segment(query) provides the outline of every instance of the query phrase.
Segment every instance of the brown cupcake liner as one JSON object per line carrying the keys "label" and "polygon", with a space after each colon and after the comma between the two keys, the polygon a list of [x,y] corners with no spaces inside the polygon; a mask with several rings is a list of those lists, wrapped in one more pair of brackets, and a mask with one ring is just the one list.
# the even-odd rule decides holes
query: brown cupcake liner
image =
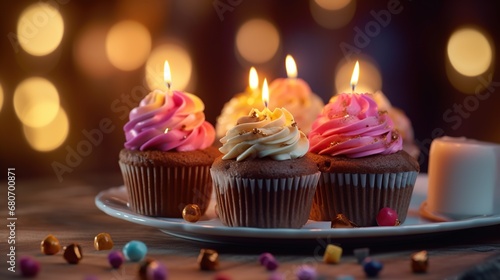
{"label": "brown cupcake liner", "polygon": [[374,174],[322,173],[314,199],[311,211],[310,219],[320,221],[331,221],[338,214],[344,214],[346,217],[359,226],[377,226],[376,217],[381,208],[385,207],[389,207],[395,210],[398,214],[398,218],[401,223],[405,221],[418,172],[412,171],[410,172]]}
{"label": "brown cupcake liner", "polygon": [[185,205],[193,203],[200,207],[202,214],[206,212],[212,193],[212,182],[209,171],[211,166],[179,167],[172,167],[160,166],[150,167],[129,165],[120,161],[119,163],[129,198],[129,205],[134,212],[148,216],[178,218],[182,217],[182,211]]}
{"label": "brown cupcake liner", "polygon": [[307,222],[320,173],[289,178],[273,179],[253,179],[227,176],[221,172],[212,171],[211,172],[214,186],[219,216],[223,224],[233,227],[281,228],[300,228]]}

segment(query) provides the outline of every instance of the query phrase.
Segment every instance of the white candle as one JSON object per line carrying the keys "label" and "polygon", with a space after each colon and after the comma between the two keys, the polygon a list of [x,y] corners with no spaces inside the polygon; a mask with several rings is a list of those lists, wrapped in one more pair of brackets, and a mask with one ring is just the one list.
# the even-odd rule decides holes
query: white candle
{"label": "white candle", "polygon": [[460,219],[474,216],[500,214],[500,145],[463,138],[442,137],[433,140],[430,151],[428,177],[429,181],[428,185],[427,210],[434,213],[444,215],[453,219]]}

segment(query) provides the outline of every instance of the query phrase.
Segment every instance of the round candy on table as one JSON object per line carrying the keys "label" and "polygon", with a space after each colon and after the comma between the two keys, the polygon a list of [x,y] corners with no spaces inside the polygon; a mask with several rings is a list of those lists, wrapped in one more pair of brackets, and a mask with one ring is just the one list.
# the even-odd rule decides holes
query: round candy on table
{"label": "round candy on table", "polygon": [[80,245],[76,243],[72,243],[64,248],[64,252],[63,256],[66,261],[71,264],[78,264],[79,262],[83,257],[82,250]]}
{"label": "round candy on table", "polygon": [[363,262],[363,268],[366,275],[366,276],[371,277],[377,277],[379,273],[383,268],[383,264],[382,263],[377,261],[370,258],[366,258]]}
{"label": "round candy on table", "polygon": [[196,204],[189,204],[185,206],[182,212],[182,215],[183,219],[189,222],[194,223],[200,220],[201,216],[202,216],[200,207]]}
{"label": "round candy on table", "polygon": [[259,262],[261,265],[265,265],[269,259],[274,259],[274,257],[271,253],[265,252],[267,253],[262,253],[259,257]]}
{"label": "round candy on table", "polygon": [[111,266],[115,269],[119,268],[124,262],[125,258],[122,252],[118,251],[113,251],[108,254],[108,260]]}
{"label": "round candy on table", "polygon": [[208,270],[210,271],[217,270],[219,266],[218,252],[214,250],[210,249],[201,249],[197,261],[199,265],[201,270]]}
{"label": "round candy on table", "polygon": [[41,243],[41,252],[44,254],[48,255],[52,255],[56,254],[60,251],[61,247],[59,241],[56,237],[49,233]]}
{"label": "round candy on table", "polygon": [[388,207],[385,207],[381,209],[377,215],[376,220],[378,225],[381,226],[396,226],[400,225],[400,221],[398,219],[398,215],[396,211]]}
{"label": "round candy on table", "polygon": [[301,266],[297,269],[295,274],[296,274],[297,279],[302,280],[312,280],[316,279],[317,275],[316,269],[313,268],[313,267],[305,265]]}
{"label": "round candy on table", "polygon": [[31,257],[27,256],[25,256],[20,258],[19,265],[22,277],[36,277],[40,270],[40,266],[39,262],[35,259]]}
{"label": "round candy on table", "polygon": [[96,250],[108,250],[112,249],[114,244],[109,233],[107,233],[103,232],[96,235],[94,239],[94,246]]}
{"label": "round candy on table", "polygon": [[142,260],[143,260],[147,253],[148,249],[145,243],[141,241],[133,240],[132,240],[125,245],[122,250],[123,254],[127,260],[134,262],[138,262]]}
{"label": "round candy on table", "polygon": [[164,280],[168,279],[168,271],[165,265],[160,262],[155,260],[151,258],[148,258],[142,262],[139,269],[139,278],[142,280]]}

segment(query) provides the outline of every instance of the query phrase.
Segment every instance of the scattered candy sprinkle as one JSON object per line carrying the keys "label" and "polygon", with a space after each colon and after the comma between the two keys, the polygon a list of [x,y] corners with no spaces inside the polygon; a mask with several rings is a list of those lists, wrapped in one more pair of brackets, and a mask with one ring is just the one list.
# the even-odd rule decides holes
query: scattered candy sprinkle
{"label": "scattered candy sprinkle", "polygon": [[323,261],[328,264],[335,264],[339,263],[342,255],[342,251],[343,251],[341,247],[332,244],[328,244],[326,248],[325,252],[323,256]]}
{"label": "scattered candy sprinkle", "polygon": [[56,237],[49,233],[41,243],[41,252],[46,255],[52,255],[56,254],[60,251],[61,247],[59,241]]}
{"label": "scattered candy sprinkle", "polygon": [[185,221],[192,223],[196,223],[201,217],[202,216],[200,207],[196,204],[189,204],[185,206],[182,212],[182,216]]}
{"label": "scattered candy sprinkle", "polygon": [[363,268],[365,273],[367,277],[377,277],[379,273],[383,268],[383,264],[382,263],[377,261],[370,258],[366,258],[363,263]]}
{"label": "scattered candy sprinkle", "polygon": [[146,245],[146,244],[141,241],[134,240],[129,242],[124,246],[122,250],[123,254],[127,260],[134,262],[138,262],[142,260],[143,260],[147,253],[148,249]]}
{"label": "scattered candy sprinkle", "polygon": [[353,250],[353,254],[354,254],[357,260],[358,264],[362,264],[365,258],[367,258],[369,255],[369,248],[358,248]]}
{"label": "scattered candy sprinkle", "polygon": [[64,248],[64,252],[63,256],[66,261],[70,264],[78,264],[83,257],[82,250],[80,245],[76,243],[72,243]]}
{"label": "scattered candy sprinkle", "polygon": [[103,232],[96,235],[94,239],[94,246],[96,250],[109,250],[113,248],[113,241],[109,233],[107,233]]}
{"label": "scattered candy sprinkle", "polygon": [[400,223],[398,219],[398,215],[396,211],[388,207],[383,207],[379,212],[376,218],[377,224],[380,226],[398,226]]}
{"label": "scattered candy sprinkle", "polygon": [[300,266],[296,271],[296,277],[300,280],[312,280],[316,279],[317,275],[317,274],[316,270],[312,267],[311,266],[303,265],[304,266]]}
{"label": "scattered candy sprinkle", "polygon": [[31,257],[27,256],[23,256],[25,257],[21,257],[19,263],[21,274],[24,277],[36,277],[40,270],[40,266],[39,262],[35,259]]}
{"label": "scattered candy sprinkle", "polygon": [[349,228],[358,227],[358,225],[349,220],[344,214],[338,214],[332,219],[331,224],[331,228]]}
{"label": "scattered candy sprinkle", "polygon": [[427,251],[424,250],[419,252],[412,254],[411,259],[411,268],[414,274],[415,273],[426,273],[428,268],[428,256]]}
{"label": "scattered candy sprinkle", "polygon": [[108,254],[108,260],[110,264],[114,269],[118,269],[124,262],[125,258],[122,252],[120,251],[113,251]]}
{"label": "scattered candy sprinkle", "polygon": [[146,279],[149,280],[164,280],[168,279],[168,270],[166,266],[162,263],[157,261],[153,261],[151,262],[150,262],[146,269]]}
{"label": "scattered candy sprinkle", "polygon": [[197,261],[199,265],[201,270],[207,270],[211,271],[216,270],[218,269],[219,263],[218,255],[217,251],[210,249],[201,249]]}

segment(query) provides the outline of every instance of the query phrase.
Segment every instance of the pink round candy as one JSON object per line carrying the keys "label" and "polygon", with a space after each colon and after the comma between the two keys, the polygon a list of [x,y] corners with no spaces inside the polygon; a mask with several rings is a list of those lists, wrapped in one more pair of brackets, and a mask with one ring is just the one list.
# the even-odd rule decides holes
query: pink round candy
{"label": "pink round candy", "polygon": [[379,212],[376,218],[377,224],[380,226],[394,226],[399,225],[398,215],[396,211],[388,207],[383,207]]}

